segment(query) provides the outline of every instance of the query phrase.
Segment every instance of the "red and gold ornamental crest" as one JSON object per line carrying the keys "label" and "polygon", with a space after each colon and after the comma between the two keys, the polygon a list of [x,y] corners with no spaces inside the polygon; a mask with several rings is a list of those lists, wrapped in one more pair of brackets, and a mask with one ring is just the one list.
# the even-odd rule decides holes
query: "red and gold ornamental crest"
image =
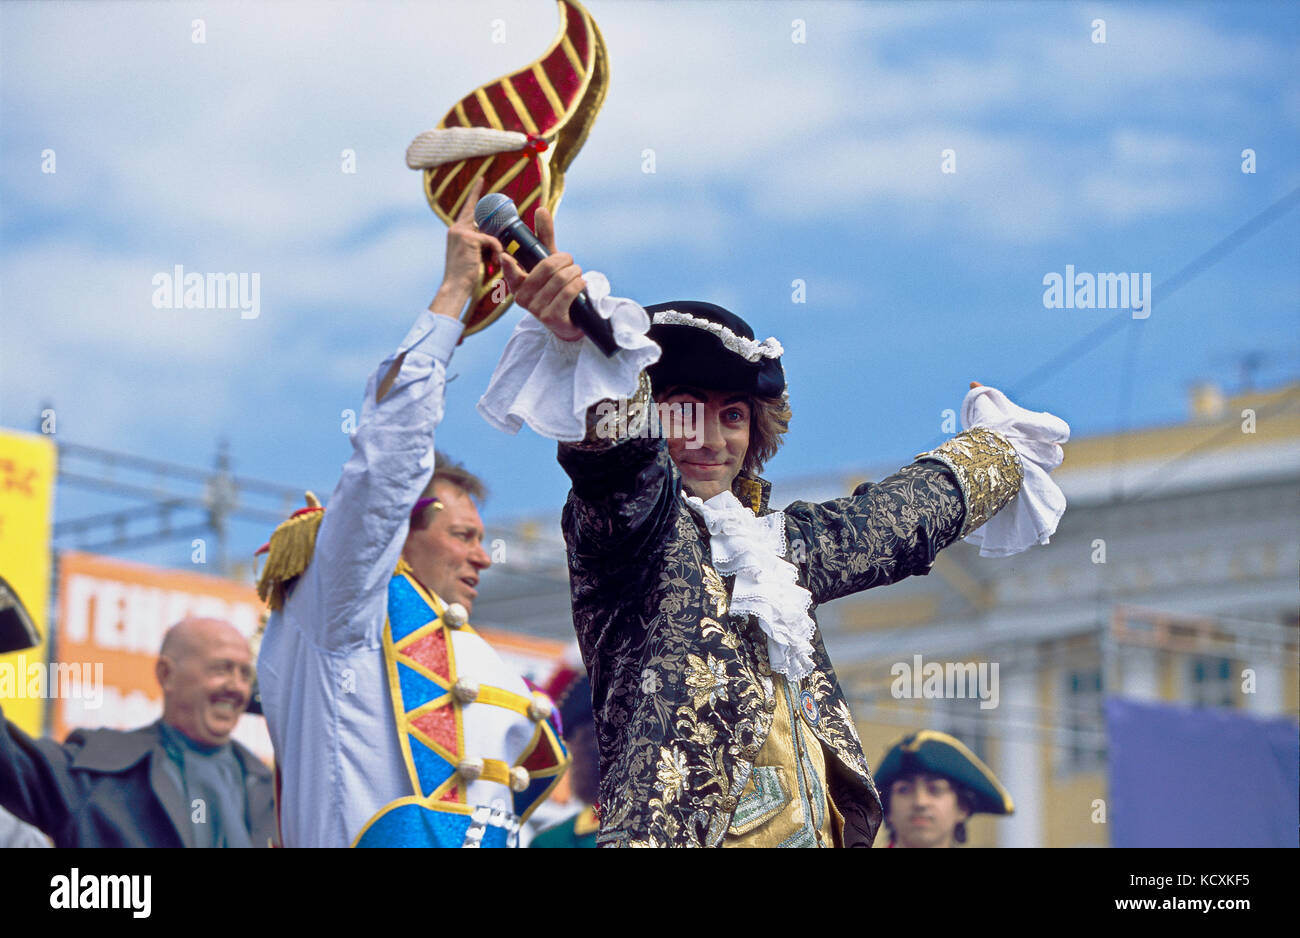
{"label": "red and gold ornamental crest", "polygon": [[[433,130],[418,135],[407,150],[407,166],[421,170],[426,198],[437,215],[449,226],[457,216],[472,184],[481,177],[484,181],[483,195],[501,191],[516,203],[521,219],[532,229],[537,207],[544,204],[553,214],[564,190],[564,175],[586,138],[606,95],[609,74],[607,55],[602,36],[590,14],[574,0],[557,0],[561,19],[558,35],[541,57],[521,69],[474,90],[456,103]],[[465,315],[465,336],[494,323],[513,302],[498,265],[487,264]]]}

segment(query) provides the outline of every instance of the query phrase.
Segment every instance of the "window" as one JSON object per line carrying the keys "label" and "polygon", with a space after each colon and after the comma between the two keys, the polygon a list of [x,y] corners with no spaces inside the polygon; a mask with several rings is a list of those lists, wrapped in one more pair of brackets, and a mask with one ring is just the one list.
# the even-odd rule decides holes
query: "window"
{"label": "window", "polygon": [[1102,676],[1100,667],[1066,669],[1064,676],[1061,725],[1063,736],[1058,762],[1061,772],[1072,773],[1098,771],[1105,767],[1106,754],[1103,721]]}
{"label": "window", "polygon": [[1235,708],[1238,697],[1238,685],[1231,659],[1219,657],[1195,657],[1188,663],[1189,677],[1189,701],[1197,706],[1208,707]]}

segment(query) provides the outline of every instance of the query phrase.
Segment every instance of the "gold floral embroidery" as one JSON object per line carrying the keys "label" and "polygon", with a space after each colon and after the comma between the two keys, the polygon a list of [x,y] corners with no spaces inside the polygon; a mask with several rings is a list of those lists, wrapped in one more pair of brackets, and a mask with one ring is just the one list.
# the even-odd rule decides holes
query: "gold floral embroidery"
{"label": "gold floral embroidery", "polygon": [[857,745],[861,748],[861,741],[854,720],[846,702],[842,699],[836,704],[836,709],[839,717],[847,728],[852,738]]}
{"label": "gold floral embroidery", "polygon": [[652,388],[647,374],[643,372],[639,375],[637,390],[624,406],[612,412],[617,418],[611,422],[608,405],[616,402],[602,401],[589,407],[586,416],[584,441],[569,444],[583,450],[606,450],[642,436],[649,416],[649,408],[652,401]]}
{"label": "gold floral embroidery", "polygon": [[692,690],[694,708],[699,711],[706,702],[709,706],[714,706],[719,698],[726,699],[728,677],[724,665],[711,654],[707,655],[707,662],[695,654],[688,654],[687,659],[690,670],[685,679],[686,685]]}
{"label": "gold floral embroidery", "polygon": [[660,761],[657,768],[657,789],[663,792],[663,802],[671,802],[676,800],[685,786],[689,770],[685,753],[661,746],[660,751]]}
{"label": "gold floral embroidery", "polygon": [[[677,496],[681,482],[661,440],[635,439],[600,452],[561,445],[559,458],[575,481],[565,514],[575,629],[598,696],[594,701],[601,765],[601,845],[715,846],[720,844],[774,717],[764,707],[773,694],[765,638],[752,617],[737,617],[718,603],[728,601],[729,586],[711,565],[708,536]],[[860,486],[851,496],[818,504],[794,503],[785,511],[787,535],[807,546],[795,566],[818,603],[928,570],[935,551],[955,540],[964,515],[961,491],[947,469],[920,462],[883,481]],[[837,808],[846,816],[846,842],[869,844],[879,823],[879,800],[820,635],[814,634],[814,692],[821,714],[814,732],[845,771],[828,773]]]}
{"label": "gold floral embroidery", "polygon": [[706,617],[701,620],[702,630],[702,636],[706,637],[713,633],[717,633],[723,646],[729,649],[734,650],[738,648],[740,643],[739,636],[733,631],[724,629],[719,622],[711,618]]}
{"label": "gold floral embroidery", "polygon": [[973,428],[954,437],[933,450],[918,455],[917,460],[928,459],[942,463],[952,471],[961,489],[966,516],[959,536],[963,537],[981,526],[1018,494],[1023,478],[1023,468],[1014,447],[1000,434],[987,428]]}
{"label": "gold floral embroidery", "polygon": [[825,673],[817,669],[800,684],[803,689],[811,692],[817,702],[820,715],[812,731],[833,749],[844,764],[869,780],[869,771],[849,709],[842,697],[836,700],[835,686]]}
{"label": "gold floral embroidery", "polygon": [[707,596],[714,605],[713,615],[720,618],[727,614],[728,604],[726,587],[719,574],[711,565],[702,563],[703,586]]}

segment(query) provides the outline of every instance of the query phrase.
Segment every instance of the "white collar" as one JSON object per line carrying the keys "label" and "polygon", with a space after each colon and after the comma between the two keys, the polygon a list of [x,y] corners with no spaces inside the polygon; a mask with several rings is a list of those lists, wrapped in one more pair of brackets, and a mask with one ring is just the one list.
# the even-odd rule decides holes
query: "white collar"
{"label": "white collar", "polygon": [[714,565],[721,574],[736,576],[729,609],[736,614],[754,614],[768,639],[768,652],[772,669],[795,683],[813,670],[811,642],[816,625],[808,613],[812,598],[808,590],[798,584],[798,570],[793,564],[784,560],[787,550],[783,512],[774,512],[759,518],[728,489],[705,501],[695,496],[685,496],[686,505],[702,518],[710,534],[710,548]]}

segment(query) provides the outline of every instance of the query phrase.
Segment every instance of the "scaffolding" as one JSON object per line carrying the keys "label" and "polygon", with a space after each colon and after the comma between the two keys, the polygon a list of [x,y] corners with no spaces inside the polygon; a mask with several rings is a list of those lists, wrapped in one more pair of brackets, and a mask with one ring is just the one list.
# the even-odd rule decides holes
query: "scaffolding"
{"label": "scaffolding", "polygon": [[214,548],[213,566],[220,575],[231,576],[237,572],[229,551],[229,524],[234,519],[275,526],[301,502],[302,490],[232,473],[228,443],[221,440],[211,468],[195,467],[72,443],[57,443],[57,482],[70,488],[123,498],[133,502],[123,508],[59,520],[53,525],[53,545],[56,551],[65,549],[117,553],[147,546],[197,538],[211,538]]}

